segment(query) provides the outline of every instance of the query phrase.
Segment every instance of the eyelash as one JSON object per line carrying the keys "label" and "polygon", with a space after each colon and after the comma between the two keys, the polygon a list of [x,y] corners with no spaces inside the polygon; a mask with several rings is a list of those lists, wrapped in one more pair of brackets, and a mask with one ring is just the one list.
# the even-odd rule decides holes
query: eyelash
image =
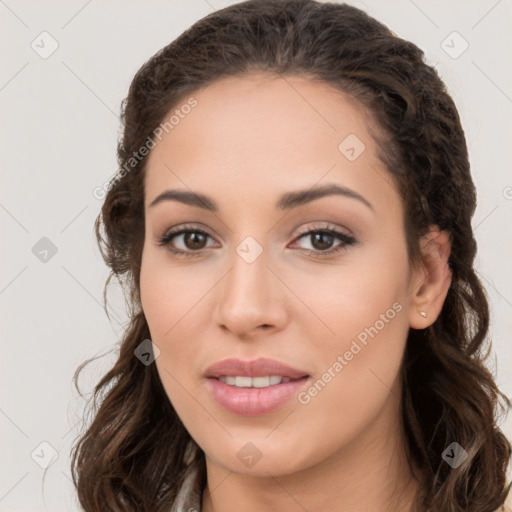
{"label": "eyelash", "polygon": [[[314,227],[299,233],[295,241],[312,234],[322,233],[326,233],[339,239],[343,242],[332,249],[324,251],[305,249],[301,250],[305,252],[321,258],[331,256],[340,252],[348,250],[348,246],[354,245],[357,241],[353,237],[335,229],[324,226],[314,226]],[[203,249],[195,251],[184,251],[180,249],[173,248],[170,243],[174,238],[182,234],[191,233],[195,233],[211,237],[208,233],[191,225],[186,225],[168,232],[157,241],[158,245],[166,247],[170,252],[179,257],[185,258],[198,256]]]}

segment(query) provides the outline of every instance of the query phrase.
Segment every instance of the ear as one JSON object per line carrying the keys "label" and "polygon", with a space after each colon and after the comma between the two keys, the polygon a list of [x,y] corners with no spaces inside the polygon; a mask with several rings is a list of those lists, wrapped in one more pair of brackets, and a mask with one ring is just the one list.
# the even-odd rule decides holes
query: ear
{"label": "ear", "polygon": [[[423,262],[413,273],[411,284],[412,288],[410,297],[409,320],[410,327],[417,329],[424,329],[435,322],[441,311],[452,280],[452,274],[448,264],[451,247],[450,233],[446,231],[440,231],[437,226],[431,225],[428,233],[422,237],[420,244]],[[426,316],[419,312],[424,312]]]}

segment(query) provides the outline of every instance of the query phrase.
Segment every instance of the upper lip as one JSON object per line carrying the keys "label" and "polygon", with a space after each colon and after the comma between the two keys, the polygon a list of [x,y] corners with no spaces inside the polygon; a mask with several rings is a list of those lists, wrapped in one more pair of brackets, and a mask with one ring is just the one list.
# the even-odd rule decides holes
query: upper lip
{"label": "upper lip", "polygon": [[296,379],[308,376],[307,372],[299,369],[293,368],[276,360],[261,358],[250,361],[245,361],[234,358],[222,360],[208,367],[204,374],[205,378],[217,378],[223,376],[245,376],[252,377],[275,376],[286,377],[292,379]]}

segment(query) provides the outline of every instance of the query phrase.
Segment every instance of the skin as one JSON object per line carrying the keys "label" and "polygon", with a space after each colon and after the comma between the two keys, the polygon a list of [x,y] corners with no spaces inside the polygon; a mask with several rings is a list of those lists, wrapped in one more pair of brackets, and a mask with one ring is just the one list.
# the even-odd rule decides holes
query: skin
{"label": "skin", "polygon": [[[410,266],[407,254],[402,201],[389,174],[376,155],[377,146],[368,131],[377,131],[369,113],[352,98],[322,83],[295,76],[279,77],[262,74],[222,79],[193,94],[199,104],[166,135],[149,154],[145,187],[145,236],[140,283],[142,304],[154,343],[161,351],[156,363],[165,391],[188,431],[206,454],[208,484],[203,496],[203,512],[252,511],[409,511],[417,484],[405,454],[399,410],[400,389],[399,372],[409,328],[423,329],[434,322],[440,311],[450,283],[448,234],[433,228],[422,242],[425,266]],[[277,411],[258,417],[244,417],[228,413],[213,400],[201,375],[209,365],[229,357],[250,360],[265,356],[306,371],[311,377],[305,391],[318,380],[363,332],[398,302],[402,309],[305,405],[294,398]],[[331,195],[287,211],[277,211],[275,204],[282,193],[328,183],[348,187],[366,199],[372,208],[353,198]],[[320,224],[353,236],[357,242],[326,258],[311,235],[298,236]],[[216,213],[175,201],[164,201],[150,208],[151,202],[166,189],[190,190],[210,196],[220,207]],[[180,259],[157,242],[168,230],[186,223],[209,234],[198,246],[180,234],[170,243],[196,256]],[[351,133],[365,144],[365,150],[352,162],[337,147]],[[248,235],[255,239],[263,251],[251,264],[237,254],[236,249]],[[262,455],[252,467],[245,466],[236,454],[250,441]],[[335,237],[327,240],[327,250],[344,243]]]}

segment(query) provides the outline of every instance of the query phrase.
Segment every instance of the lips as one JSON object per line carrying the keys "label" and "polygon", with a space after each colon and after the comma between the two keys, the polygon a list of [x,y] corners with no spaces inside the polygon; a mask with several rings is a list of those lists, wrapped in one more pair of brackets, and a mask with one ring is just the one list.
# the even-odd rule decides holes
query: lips
{"label": "lips", "polygon": [[[233,414],[241,416],[257,416],[273,412],[283,406],[301,391],[311,379],[306,371],[294,368],[275,360],[265,359],[259,359],[252,361],[244,361],[237,359],[227,359],[210,366],[204,373],[205,381],[211,397],[224,409]],[[268,385],[262,381],[263,387],[255,384],[265,377],[273,378]],[[245,387],[245,383],[251,383],[251,387]]]}
{"label": "lips", "polygon": [[275,360],[262,358],[251,361],[245,361],[233,358],[223,360],[210,366],[204,373],[204,377],[217,379],[222,376],[229,376],[262,377],[275,375],[287,378],[291,380],[298,379],[309,376],[307,371],[294,368]]}

